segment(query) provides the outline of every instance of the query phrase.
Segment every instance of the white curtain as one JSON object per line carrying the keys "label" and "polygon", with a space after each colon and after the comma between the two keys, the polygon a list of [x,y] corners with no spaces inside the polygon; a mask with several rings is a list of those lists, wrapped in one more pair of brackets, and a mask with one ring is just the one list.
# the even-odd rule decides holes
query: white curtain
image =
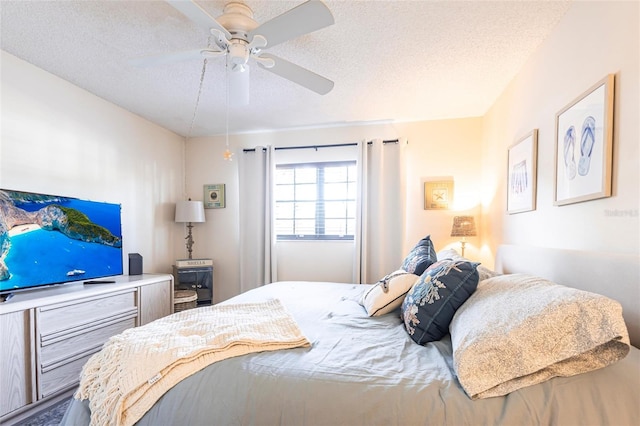
{"label": "white curtain", "polygon": [[358,197],[355,245],[354,283],[374,283],[386,275],[400,268],[404,255],[402,249],[405,226],[405,154],[406,140],[401,139],[396,143],[383,143],[382,139],[369,142],[363,141],[358,144]]}
{"label": "white curtain", "polygon": [[240,290],[243,292],[272,282],[277,281],[277,267],[275,247],[275,233],[273,223],[273,182],[275,170],[274,159],[274,150],[272,146],[256,147],[255,151],[244,152],[238,156],[239,192],[240,280]]}

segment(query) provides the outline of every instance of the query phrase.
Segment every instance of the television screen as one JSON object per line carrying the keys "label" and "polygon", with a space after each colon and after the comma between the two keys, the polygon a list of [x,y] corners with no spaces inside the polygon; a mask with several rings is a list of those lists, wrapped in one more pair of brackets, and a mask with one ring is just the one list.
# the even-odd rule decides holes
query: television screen
{"label": "television screen", "polygon": [[0,189],[0,294],[42,286],[123,274],[121,224],[121,205],[83,200],[75,198]]}

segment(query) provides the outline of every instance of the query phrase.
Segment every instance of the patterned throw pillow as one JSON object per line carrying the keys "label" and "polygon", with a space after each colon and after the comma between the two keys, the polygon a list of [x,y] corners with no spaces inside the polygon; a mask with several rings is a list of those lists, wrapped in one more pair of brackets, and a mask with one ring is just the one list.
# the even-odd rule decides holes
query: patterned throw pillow
{"label": "patterned throw pillow", "polygon": [[479,277],[477,270],[478,263],[461,260],[444,259],[431,265],[421,276],[406,296],[401,309],[406,330],[415,342],[422,345],[432,341],[438,341],[448,333],[449,326],[456,311],[471,295],[477,288]]}
{"label": "patterned throw pillow", "polygon": [[401,269],[413,274],[420,276],[429,266],[437,260],[435,249],[429,235],[428,235],[417,243],[417,244],[411,251],[404,260]]}

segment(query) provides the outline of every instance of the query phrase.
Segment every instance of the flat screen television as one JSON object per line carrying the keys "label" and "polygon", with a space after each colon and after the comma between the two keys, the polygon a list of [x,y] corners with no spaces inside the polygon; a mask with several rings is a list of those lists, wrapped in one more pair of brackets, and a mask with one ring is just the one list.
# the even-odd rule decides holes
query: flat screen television
{"label": "flat screen television", "polygon": [[121,224],[121,205],[84,200],[68,197],[0,189],[0,296],[18,291],[82,280],[88,280],[123,274],[123,267]]}

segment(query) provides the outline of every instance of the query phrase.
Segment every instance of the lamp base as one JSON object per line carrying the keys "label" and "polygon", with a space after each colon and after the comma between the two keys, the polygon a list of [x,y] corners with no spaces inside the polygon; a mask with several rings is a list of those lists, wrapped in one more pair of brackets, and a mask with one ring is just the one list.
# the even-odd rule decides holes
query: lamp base
{"label": "lamp base", "polygon": [[186,245],[188,253],[188,259],[192,259],[192,249],[194,242],[192,235],[192,230],[193,226],[191,222],[189,222],[187,226],[188,228],[188,236],[184,239],[186,239]]}

